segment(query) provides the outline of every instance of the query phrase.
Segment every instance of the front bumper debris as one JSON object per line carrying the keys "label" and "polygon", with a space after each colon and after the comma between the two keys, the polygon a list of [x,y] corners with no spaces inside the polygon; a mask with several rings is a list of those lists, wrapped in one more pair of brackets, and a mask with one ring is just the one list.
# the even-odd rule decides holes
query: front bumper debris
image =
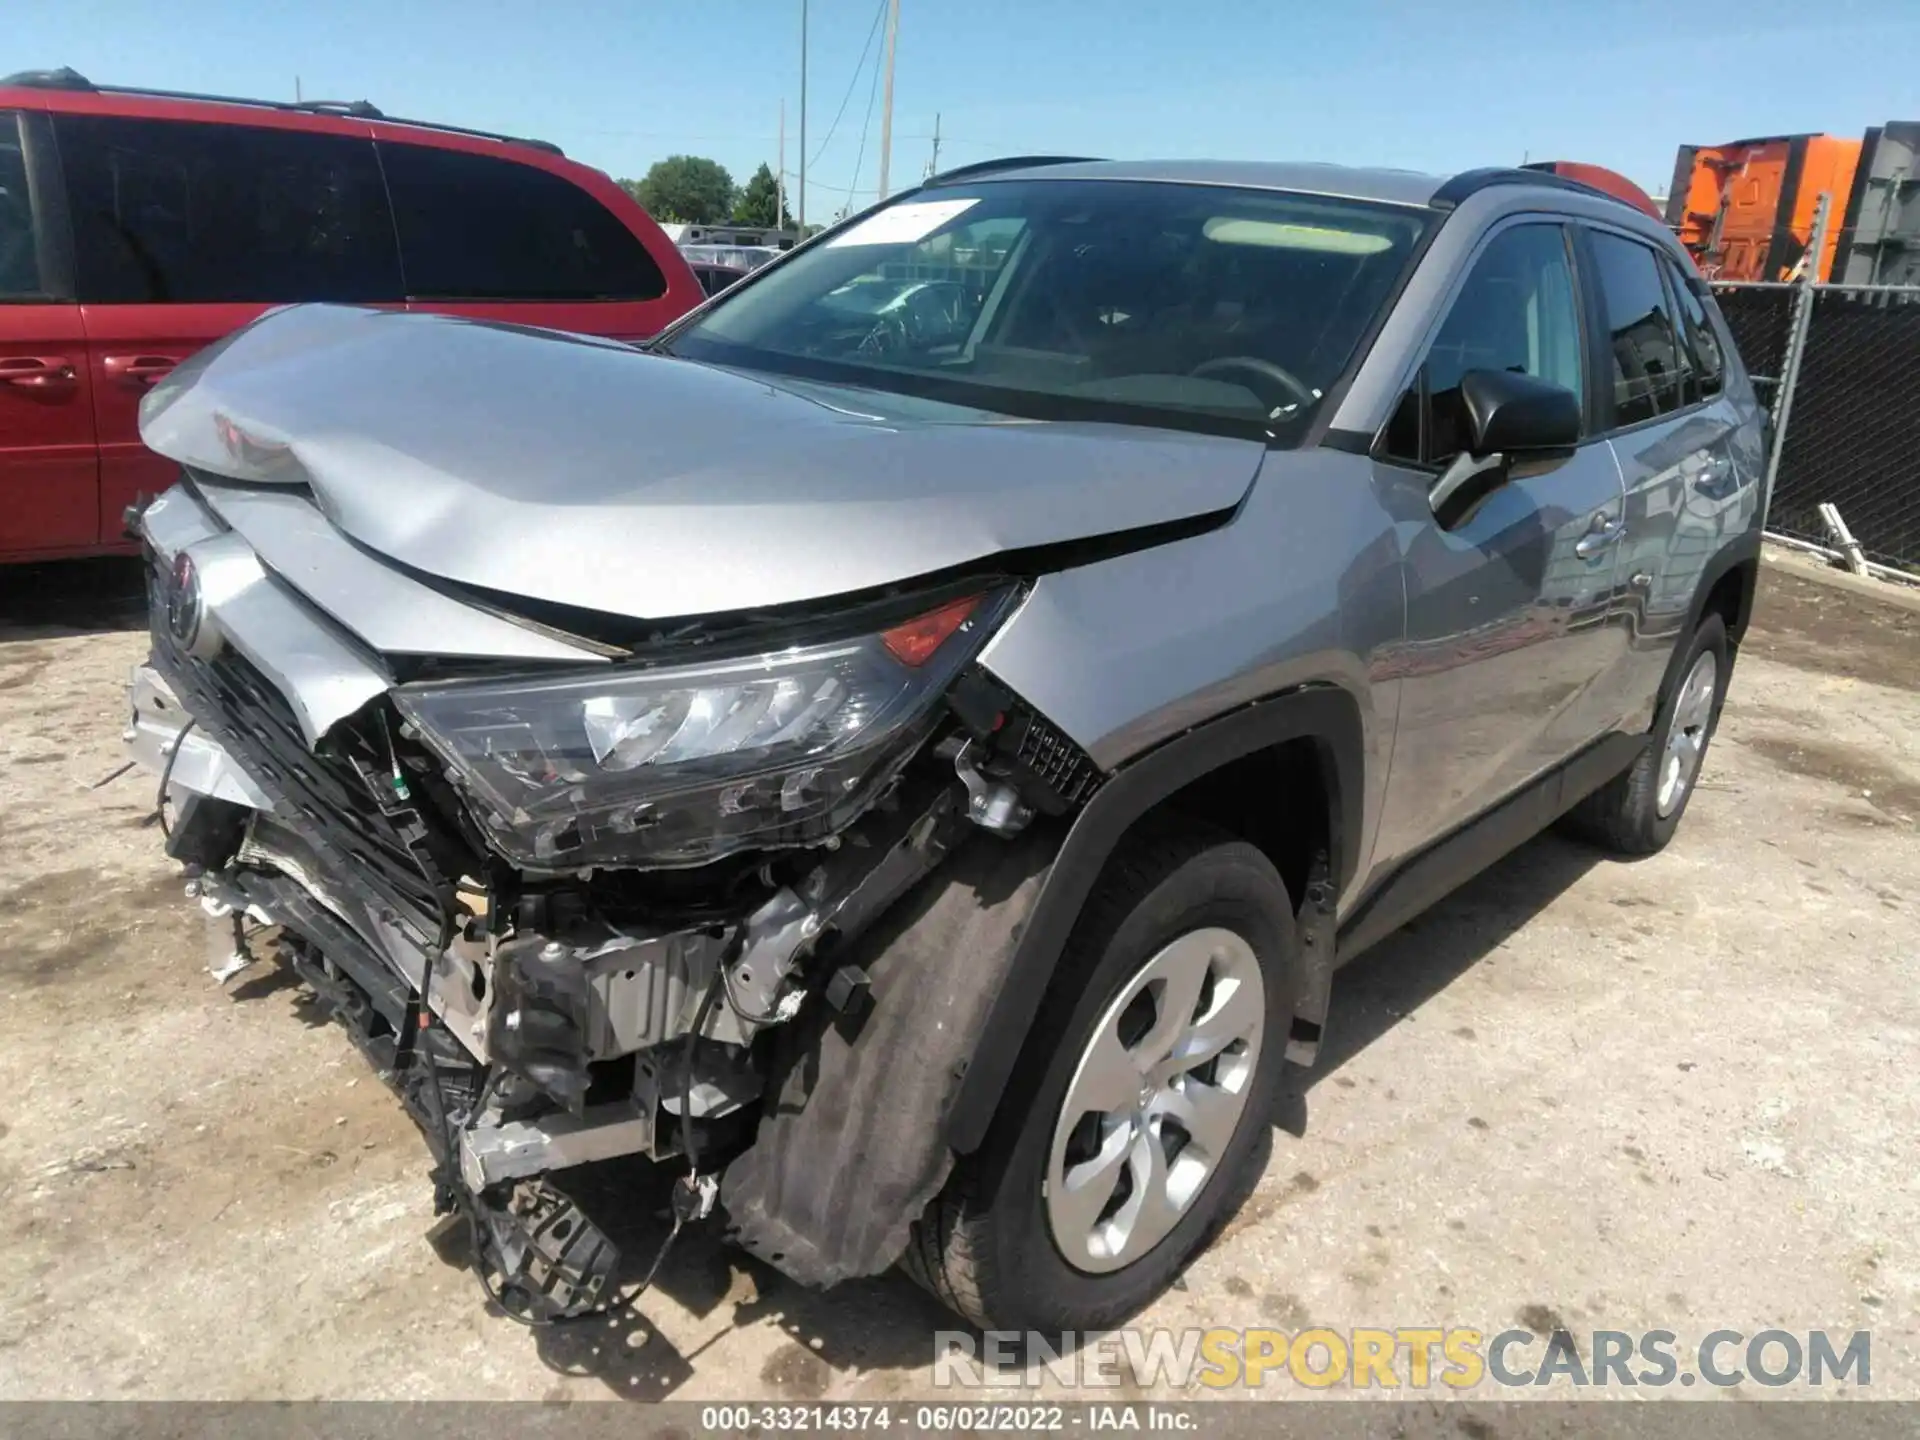
{"label": "front bumper debris", "polygon": [[222,745],[196,726],[186,730],[189,716],[170,686],[150,664],[132,666],[128,689],[130,719],[122,737],[133,760],[156,777],[165,774],[171,787],[259,810],[269,810],[271,802]]}
{"label": "front bumper debris", "polygon": [[[1064,824],[1100,779],[1088,760],[996,687],[958,685],[945,698],[959,724],[929,737],[861,815],[818,843],[676,870],[522,871],[490,850],[432,758],[391,712],[379,659],[343,642],[313,603],[268,578],[245,541],[186,492],[171,492],[143,521],[155,560],[153,659],[131,673],[126,743],[135,761],[167,780],[169,845],[220,938],[216,979],[265,958],[290,966],[399,1096],[433,1154],[436,1207],[465,1213],[488,1294],[528,1318],[555,1319],[601,1307],[613,1296],[619,1251],[561,1186],[570,1170],[623,1157],[694,1161],[673,1206],[677,1225],[725,1201],[735,1236],[793,1277],[818,1285],[887,1269],[951,1164],[944,1123]],[[184,635],[167,619],[168,557],[190,547],[224,586]]]}

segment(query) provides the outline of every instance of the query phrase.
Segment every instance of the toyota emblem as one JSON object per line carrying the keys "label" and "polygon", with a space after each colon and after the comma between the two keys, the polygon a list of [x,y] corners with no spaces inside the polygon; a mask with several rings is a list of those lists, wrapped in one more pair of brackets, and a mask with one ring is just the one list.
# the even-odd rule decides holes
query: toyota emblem
{"label": "toyota emblem", "polygon": [[181,648],[191,653],[200,637],[204,616],[204,600],[197,568],[191,557],[183,552],[177,556],[173,564],[166,600],[165,620],[169,632]]}

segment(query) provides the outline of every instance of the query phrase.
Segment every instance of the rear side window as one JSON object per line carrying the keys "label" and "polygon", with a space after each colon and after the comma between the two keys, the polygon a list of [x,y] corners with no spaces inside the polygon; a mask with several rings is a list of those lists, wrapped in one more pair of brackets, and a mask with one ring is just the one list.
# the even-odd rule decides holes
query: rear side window
{"label": "rear side window", "polygon": [[1629,426],[1675,410],[1681,405],[1682,356],[1675,322],[1661,277],[1659,256],[1649,247],[1608,233],[1594,232],[1591,237],[1599,288],[1605,312],[1610,352],[1615,426]]}
{"label": "rear side window", "polygon": [[594,197],[562,177],[537,168],[487,156],[417,145],[382,143],[380,153],[394,207],[409,298],[425,300],[595,301],[656,299],[666,292],[664,276],[639,239]]}
{"label": "rear side window", "polygon": [[1583,394],[1582,343],[1575,286],[1564,229],[1556,224],[1523,224],[1501,232],[1481,251],[1434,340],[1418,380],[1397,408],[1386,433],[1386,449],[1393,457],[1419,463],[1442,464],[1466,448],[1470,431],[1459,383],[1469,370],[1521,372]]}
{"label": "rear side window", "polygon": [[0,112],[0,302],[33,300],[42,296],[43,286],[38,263],[34,223],[18,116],[11,112]]}
{"label": "rear side window", "polygon": [[1676,300],[1682,324],[1682,358],[1686,373],[1683,383],[1683,404],[1716,397],[1724,387],[1724,364],[1718,337],[1701,298],[1690,286],[1687,278],[1671,259],[1663,262],[1672,293]]}
{"label": "rear side window", "polygon": [[63,115],[55,121],[74,229],[79,299],[88,303],[335,302],[398,301],[402,292],[397,245],[371,141],[351,137],[227,125]]}

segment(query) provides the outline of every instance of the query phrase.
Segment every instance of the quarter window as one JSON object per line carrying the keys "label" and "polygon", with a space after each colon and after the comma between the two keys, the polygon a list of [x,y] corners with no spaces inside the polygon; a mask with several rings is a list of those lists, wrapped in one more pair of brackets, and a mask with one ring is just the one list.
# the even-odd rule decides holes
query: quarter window
{"label": "quarter window", "polygon": [[394,301],[401,295],[397,246],[371,142],[350,137],[241,126],[64,115],[55,121],[73,219],[79,299],[91,303],[336,302]]}
{"label": "quarter window", "polygon": [[1614,424],[1626,427],[1675,410],[1682,404],[1682,356],[1676,325],[1661,278],[1658,257],[1650,247],[1606,232],[1592,234],[1592,246],[1609,339]]}
{"label": "quarter window", "polygon": [[419,145],[382,142],[379,151],[392,198],[409,298],[423,300],[575,301],[649,300],[665,294],[665,278],[641,241],[594,197],[563,177],[529,165],[483,155]]}
{"label": "quarter window", "polygon": [[1724,376],[1724,363],[1717,334],[1702,299],[1676,264],[1667,260],[1665,267],[1672,292],[1676,299],[1682,323],[1683,362],[1688,368],[1684,397],[1685,404],[1712,398],[1722,392]]}
{"label": "quarter window", "polygon": [[1384,443],[1390,456],[1419,463],[1442,465],[1466,447],[1470,431],[1459,383],[1472,370],[1510,371],[1530,375],[1582,395],[1584,381],[1578,307],[1564,229],[1556,224],[1525,224],[1500,232],[1479,255],[1433,342],[1414,387],[1402,399],[1388,425]]}

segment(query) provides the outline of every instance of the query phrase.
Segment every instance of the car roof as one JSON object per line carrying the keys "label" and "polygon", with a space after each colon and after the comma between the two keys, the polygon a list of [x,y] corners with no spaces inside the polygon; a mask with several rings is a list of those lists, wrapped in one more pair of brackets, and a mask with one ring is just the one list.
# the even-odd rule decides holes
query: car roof
{"label": "car roof", "polygon": [[1449,178],[1399,169],[1350,167],[1323,163],[1189,160],[1130,161],[1105,160],[1017,165],[980,172],[936,177],[936,182],[965,183],[1040,178],[1051,180],[1127,180],[1268,189],[1423,207],[1430,205]]}
{"label": "car roof", "polygon": [[[443,136],[526,147],[564,160],[560,147],[544,140],[390,115],[367,101],[287,101],[126,86],[98,85],[68,66],[53,70],[25,71],[0,77],[0,105],[32,109],[118,114],[133,118],[206,120],[218,123],[259,124],[264,115],[278,116],[270,128],[293,128],[372,135],[390,141],[431,144]],[[365,123],[370,130],[356,129],[353,122]]]}

